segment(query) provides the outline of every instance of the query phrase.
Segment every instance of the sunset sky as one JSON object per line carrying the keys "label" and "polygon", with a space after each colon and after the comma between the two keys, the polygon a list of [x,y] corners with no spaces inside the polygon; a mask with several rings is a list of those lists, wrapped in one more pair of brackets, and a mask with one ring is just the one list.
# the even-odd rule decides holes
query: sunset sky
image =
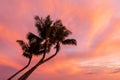
{"label": "sunset sky", "polygon": [[[26,41],[26,35],[28,32],[32,32],[36,34],[37,34],[37,31],[35,27],[35,23],[34,16],[37,15],[41,17],[45,17],[49,14],[50,14],[52,19],[54,20],[61,19],[63,23],[67,28],[71,30],[73,34],[69,37],[75,38],[77,41],[77,46],[62,46],[61,50],[58,55],[51,60],[46,63],[42,65],[35,71],[32,74],[28,79],[29,80],[120,80],[120,0],[0,0],[0,80],[5,80],[9,77],[27,64],[28,59],[22,56],[22,51],[20,47],[16,42],[16,40],[21,39]],[[29,68],[24,71],[15,77],[13,80],[17,80],[18,76],[19,77],[34,65],[36,64],[36,63],[40,58],[40,56],[36,57],[36,55]]]}

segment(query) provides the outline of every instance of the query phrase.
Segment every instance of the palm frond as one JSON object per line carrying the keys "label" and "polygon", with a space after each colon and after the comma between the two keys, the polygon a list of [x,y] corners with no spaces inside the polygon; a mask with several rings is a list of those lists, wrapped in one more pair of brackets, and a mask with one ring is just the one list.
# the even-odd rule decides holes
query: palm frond
{"label": "palm frond", "polygon": [[53,25],[54,26],[58,27],[63,26],[62,21],[60,20],[56,20]]}
{"label": "palm frond", "polygon": [[39,16],[35,16],[34,19],[36,20],[40,20]]}
{"label": "palm frond", "polygon": [[66,29],[64,32],[64,36],[66,37],[71,34],[72,34],[72,32]]}
{"label": "palm frond", "polygon": [[45,24],[44,22],[45,26],[46,27],[50,27],[50,25],[51,25],[53,21],[51,20],[50,15],[48,15],[45,20]]}
{"label": "palm frond", "polygon": [[39,44],[39,42],[43,42],[41,41],[44,39],[40,38],[34,34],[30,32],[27,34],[27,38],[29,41],[33,41],[36,40]]}
{"label": "palm frond", "polygon": [[21,47],[23,51],[26,51],[28,48],[27,44],[24,44],[26,43],[22,40],[18,40],[15,42],[19,42],[18,43]]}
{"label": "palm frond", "polygon": [[35,24],[36,27],[38,32],[39,36],[41,36],[41,32],[43,29],[44,24],[44,20],[41,18],[38,17],[40,16],[35,16],[36,23]]}
{"label": "palm frond", "polygon": [[69,45],[77,45],[77,43],[75,39],[67,39],[63,41],[62,40],[62,44]]}
{"label": "palm frond", "polygon": [[42,24],[40,22],[36,22],[35,25],[37,29],[39,34],[41,33],[42,28]]}

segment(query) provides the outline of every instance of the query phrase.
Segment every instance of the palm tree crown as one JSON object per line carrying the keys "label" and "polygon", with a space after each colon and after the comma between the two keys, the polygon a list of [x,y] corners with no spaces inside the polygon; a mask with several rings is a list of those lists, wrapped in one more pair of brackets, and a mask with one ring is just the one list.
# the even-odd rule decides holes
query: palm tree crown
{"label": "palm tree crown", "polygon": [[[63,25],[61,20],[57,20],[53,22],[53,19],[52,21],[49,14],[47,17],[43,19],[44,18],[39,18],[39,16],[35,16],[35,21],[36,21],[35,25],[37,29],[38,33],[39,36],[37,36],[34,34],[30,32],[28,33],[27,38],[29,41],[29,43],[27,44],[23,41],[21,40],[17,41],[21,46],[23,51],[23,55],[26,57],[30,57],[32,55],[39,55],[43,54],[43,56],[36,65],[31,68],[31,69],[21,76],[18,80],[26,80],[35,69],[39,66],[52,58],[56,56],[59,51],[61,47],[61,44],[66,45],[77,45],[77,43],[75,39],[68,39],[67,37],[71,34],[73,33],[69,30]],[[49,53],[51,49],[51,48],[53,45],[56,51],[55,50],[55,54],[51,55],[51,56],[46,58],[46,53]]]}

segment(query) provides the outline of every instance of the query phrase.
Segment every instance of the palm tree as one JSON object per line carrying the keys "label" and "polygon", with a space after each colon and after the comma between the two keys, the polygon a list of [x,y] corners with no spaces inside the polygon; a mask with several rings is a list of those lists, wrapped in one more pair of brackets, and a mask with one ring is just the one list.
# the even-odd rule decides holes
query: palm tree
{"label": "palm tree", "polygon": [[[45,41],[44,45],[45,43],[44,50],[45,48],[44,57],[41,61],[41,58],[40,61],[28,71],[19,78],[18,80],[26,80],[35,69],[42,64],[51,59],[55,56],[56,56],[60,49],[60,43],[62,43],[64,45],[69,44],[76,45],[76,40],[74,39],[66,39],[66,37],[67,37],[72,33],[64,27],[61,21],[62,20],[58,20],[53,23],[51,22],[53,22],[50,18],[50,16],[47,16],[46,19],[42,19],[41,17],[41,19],[37,16],[35,17],[36,21],[36,26],[38,30],[39,36],[43,38]],[[53,44],[55,46],[55,50],[56,50],[55,54],[54,54],[47,58],[45,58],[46,56],[45,54],[50,51],[50,49]]]}
{"label": "palm tree", "polygon": [[17,72],[14,74],[9,78],[7,79],[10,80],[16,76],[18,74],[29,66],[31,62],[32,57],[33,53],[34,55],[38,55],[39,52],[39,54],[42,53],[40,54],[44,53],[39,49],[42,49],[40,43],[42,40],[43,39],[41,39],[32,33],[29,32],[27,36],[27,38],[29,42],[28,44],[26,43],[22,40],[18,40],[15,42],[19,42],[18,43],[21,47],[23,51],[23,56],[29,59],[29,60],[26,66],[25,66]]}

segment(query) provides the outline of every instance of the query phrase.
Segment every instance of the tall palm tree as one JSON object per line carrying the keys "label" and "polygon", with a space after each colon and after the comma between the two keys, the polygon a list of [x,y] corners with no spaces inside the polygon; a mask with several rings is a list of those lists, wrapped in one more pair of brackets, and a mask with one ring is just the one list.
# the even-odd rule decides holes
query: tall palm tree
{"label": "tall palm tree", "polygon": [[31,62],[32,57],[33,53],[34,55],[38,55],[38,52],[40,54],[41,53],[42,55],[43,51],[40,49],[42,49],[40,43],[42,40],[43,39],[41,39],[32,33],[29,32],[27,36],[27,38],[29,42],[30,43],[26,43],[22,40],[18,40],[16,41],[21,47],[23,51],[23,56],[29,59],[28,63],[25,65],[27,66],[25,66],[17,72],[7,79],[10,80],[16,76],[18,74],[29,66]]}
{"label": "tall palm tree", "polygon": [[[61,21],[62,20],[58,20],[53,23],[51,22],[53,22],[50,18],[50,16],[47,16],[46,19],[42,19],[41,17],[41,20],[38,16],[34,19],[36,19],[36,26],[38,30],[39,36],[43,38],[45,41],[45,45],[44,50],[45,48],[44,57],[44,59],[41,60],[34,66],[28,71],[19,78],[18,80],[26,80],[35,69],[42,64],[51,59],[55,56],[56,56],[60,49],[60,43],[65,44],[63,45],[69,44],[76,45],[76,40],[74,39],[66,39],[66,37],[72,33],[64,27]],[[45,58],[46,56],[47,55],[45,55],[47,51],[49,52],[52,45],[56,46],[55,47],[55,54],[54,54],[47,58]]]}

